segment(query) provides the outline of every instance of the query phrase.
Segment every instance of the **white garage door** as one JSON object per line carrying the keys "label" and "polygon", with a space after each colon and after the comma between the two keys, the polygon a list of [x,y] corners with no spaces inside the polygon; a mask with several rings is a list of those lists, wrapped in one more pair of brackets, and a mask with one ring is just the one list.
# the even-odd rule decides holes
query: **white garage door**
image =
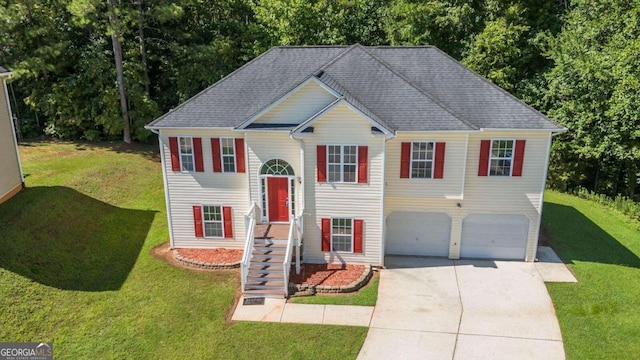
{"label": "white garage door", "polygon": [[412,255],[435,256],[448,256],[449,252],[451,225],[451,218],[446,213],[430,212],[395,211],[388,215],[386,224],[387,228],[386,238],[385,253],[391,255]]}
{"label": "white garage door", "polygon": [[464,218],[462,227],[461,250],[460,256],[467,258],[515,259],[524,259],[529,227],[529,219],[524,215],[484,214],[470,214]]}

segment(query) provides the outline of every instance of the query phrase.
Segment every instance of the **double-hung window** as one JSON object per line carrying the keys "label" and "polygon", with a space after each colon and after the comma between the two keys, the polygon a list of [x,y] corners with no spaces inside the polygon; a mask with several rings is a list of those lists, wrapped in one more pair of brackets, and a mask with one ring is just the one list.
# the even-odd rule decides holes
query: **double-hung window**
{"label": "double-hung window", "polygon": [[425,178],[429,179],[433,178],[434,160],[434,142],[412,142],[411,155],[411,178]]}
{"label": "double-hung window", "polygon": [[353,219],[345,218],[332,218],[331,235],[331,245],[332,251],[339,252],[353,252]]}
{"label": "double-hung window", "polygon": [[514,140],[493,140],[491,144],[490,159],[490,163],[489,176],[510,176],[511,174],[514,150]]}
{"label": "double-hung window", "polygon": [[235,146],[234,138],[220,138],[221,146],[221,151],[223,167],[223,172],[236,172]]}
{"label": "double-hung window", "polygon": [[328,167],[328,182],[334,182],[357,183],[357,167],[358,161],[357,146],[351,145],[328,145],[328,159],[327,163]]}
{"label": "double-hung window", "polygon": [[193,146],[191,137],[180,137],[179,140],[180,167],[181,172],[189,172],[194,171],[194,157]]}
{"label": "double-hung window", "polygon": [[223,237],[223,226],[222,211],[221,206],[208,206],[204,205],[206,206],[202,206],[203,210],[203,215],[204,233],[205,237]]}

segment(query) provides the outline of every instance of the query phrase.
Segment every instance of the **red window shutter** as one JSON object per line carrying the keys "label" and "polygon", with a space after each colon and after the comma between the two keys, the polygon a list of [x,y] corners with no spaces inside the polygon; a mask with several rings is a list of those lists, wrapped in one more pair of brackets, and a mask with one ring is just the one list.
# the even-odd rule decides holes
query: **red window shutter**
{"label": "red window shutter", "polygon": [[512,176],[522,176],[523,163],[526,140],[516,140],[515,145],[513,165]]}
{"label": "red window shutter", "polygon": [[358,146],[358,183],[367,183],[368,177],[368,146]]}
{"label": "red window shutter", "polygon": [[232,214],[231,207],[226,206],[222,208],[223,215],[224,237],[227,238],[233,238]]}
{"label": "red window shutter", "polygon": [[435,160],[434,175],[434,179],[443,179],[444,166],[445,154],[446,143],[442,142],[437,142],[435,145]]}
{"label": "red window shutter", "polygon": [[198,172],[204,172],[203,158],[202,149],[202,143],[201,138],[193,138],[193,147],[194,153],[195,171]]}
{"label": "red window shutter", "polygon": [[317,145],[317,182],[327,182],[326,172],[327,174],[327,160],[326,155],[327,149],[325,145]]}
{"label": "red window shutter", "polygon": [[354,225],[354,253],[363,253],[363,220],[358,220],[356,219],[353,221]]}
{"label": "red window shutter", "polygon": [[171,158],[171,163],[172,171],[176,171],[177,172],[181,171],[179,153],[178,142],[177,137],[169,137],[169,143]]}
{"label": "red window shutter", "polygon": [[329,252],[331,248],[331,219],[327,218],[324,218],[321,220],[322,224],[322,246],[321,248],[323,252]]}
{"label": "red window shutter", "polygon": [[401,145],[401,151],[400,174],[400,178],[409,178],[410,167],[411,155],[411,142],[403,142]]}
{"label": "red window shutter", "polygon": [[202,207],[198,205],[199,206],[193,206],[194,225],[195,231],[195,236],[198,237],[204,237],[203,230],[202,209]]}
{"label": "red window shutter", "polygon": [[488,176],[489,158],[490,158],[491,140],[481,140],[480,154],[479,159],[478,176]]}
{"label": "red window shutter", "polygon": [[245,157],[244,140],[241,138],[236,138],[235,140],[236,162],[236,172],[239,173],[245,173]]}
{"label": "red window shutter", "polygon": [[213,159],[213,171],[216,172],[222,172],[221,157],[220,139],[218,138],[211,138],[212,157]]}

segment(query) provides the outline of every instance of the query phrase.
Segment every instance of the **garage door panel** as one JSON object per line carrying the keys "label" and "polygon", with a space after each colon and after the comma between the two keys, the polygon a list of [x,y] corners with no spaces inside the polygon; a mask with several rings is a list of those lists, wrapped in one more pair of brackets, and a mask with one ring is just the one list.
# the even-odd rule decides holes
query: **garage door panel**
{"label": "garage door panel", "polygon": [[513,259],[524,259],[525,255],[529,226],[529,220],[525,215],[515,214],[469,214],[463,221],[460,257],[472,258]]}
{"label": "garage door panel", "polygon": [[433,212],[393,211],[387,218],[387,229],[385,251],[386,254],[397,255],[448,256],[451,230],[451,218],[447,213]]}

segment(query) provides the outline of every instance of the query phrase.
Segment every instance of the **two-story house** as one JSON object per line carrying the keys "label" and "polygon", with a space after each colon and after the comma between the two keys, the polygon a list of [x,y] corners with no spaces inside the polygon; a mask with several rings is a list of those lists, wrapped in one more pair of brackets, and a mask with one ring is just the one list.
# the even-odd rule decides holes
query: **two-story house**
{"label": "two-story house", "polygon": [[171,248],[243,248],[255,251],[252,217],[259,223],[294,223],[293,219],[300,218],[304,236],[300,248],[304,262],[338,262],[383,265],[386,254],[525,260],[535,260],[549,152],[553,135],[565,130],[540,113],[467,68],[435,47],[367,47],[356,44],[352,46],[322,46],[274,47],[147,126],[160,137]]}
{"label": "two-story house", "polygon": [[18,150],[16,137],[6,81],[13,73],[0,66],[0,203],[4,202],[24,188],[24,182]]}

